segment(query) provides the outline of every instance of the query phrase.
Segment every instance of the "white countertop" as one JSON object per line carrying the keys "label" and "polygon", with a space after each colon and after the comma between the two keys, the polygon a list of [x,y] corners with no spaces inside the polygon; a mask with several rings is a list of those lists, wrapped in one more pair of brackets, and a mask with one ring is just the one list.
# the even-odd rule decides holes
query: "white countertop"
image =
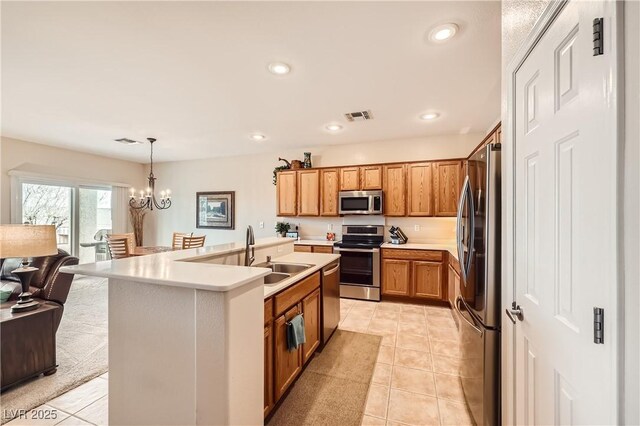
{"label": "white countertop", "polygon": [[333,246],[335,242],[336,241],[320,240],[316,240],[302,239],[294,242],[295,245],[308,245],[327,246]]}
{"label": "white countertop", "polygon": [[340,258],[340,254],[307,253],[295,252],[272,259],[272,262],[301,263],[315,265],[310,268],[289,278],[272,285],[264,285],[264,297],[265,299],[283,290],[306,277],[311,275],[322,268]]}
{"label": "white countertop", "polygon": [[[213,291],[228,291],[265,276],[272,272],[268,269],[264,268],[224,265],[191,261],[197,259],[240,252],[244,250],[244,243],[229,243],[193,249],[179,250],[175,251],[79,265],[62,267],[60,271],[70,273],[165,285]],[[256,240],[255,249],[289,243],[294,239],[273,237]]]}
{"label": "white countertop", "polygon": [[396,249],[419,250],[433,250],[448,251],[457,261],[458,259],[457,248],[454,241],[444,241],[443,242],[423,243],[412,243],[400,244],[384,243],[380,248],[387,249]]}

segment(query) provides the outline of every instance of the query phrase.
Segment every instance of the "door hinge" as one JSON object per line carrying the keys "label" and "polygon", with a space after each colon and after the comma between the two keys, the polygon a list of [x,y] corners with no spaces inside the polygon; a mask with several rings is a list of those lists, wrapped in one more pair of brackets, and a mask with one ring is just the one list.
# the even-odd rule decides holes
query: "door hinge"
{"label": "door hinge", "polygon": [[595,18],[593,22],[593,56],[603,55],[603,38],[604,34],[603,31],[603,18]]}
{"label": "door hinge", "polygon": [[604,344],[604,309],[602,308],[594,307],[594,344]]}

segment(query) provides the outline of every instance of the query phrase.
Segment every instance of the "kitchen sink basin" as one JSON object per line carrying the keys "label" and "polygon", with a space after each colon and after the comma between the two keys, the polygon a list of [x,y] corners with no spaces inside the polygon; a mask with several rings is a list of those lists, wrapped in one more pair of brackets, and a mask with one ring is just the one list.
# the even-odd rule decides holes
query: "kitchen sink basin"
{"label": "kitchen sink basin", "polygon": [[266,285],[270,285],[277,284],[277,283],[290,277],[291,275],[286,273],[274,272],[273,272],[268,275],[264,277],[264,282]]}

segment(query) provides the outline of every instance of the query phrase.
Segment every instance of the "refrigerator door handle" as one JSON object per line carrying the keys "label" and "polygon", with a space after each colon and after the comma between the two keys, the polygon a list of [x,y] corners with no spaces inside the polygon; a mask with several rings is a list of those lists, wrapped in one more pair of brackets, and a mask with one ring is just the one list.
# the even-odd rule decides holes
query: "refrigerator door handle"
{"label": "refrigerator door handle", "polygon": [[469,179],[466,175],[461,192],[460,197],[457,214],[456,231],[456,238],[458,258],[462,265],[464,262],[463,237],[462,220],[462,216],[466,195],[466,189],[469,184]]}
{"label": "refrigerator door handle", "polygon": [[[458,257],[460,262],[462,279],[463,284],[466,286],[467,279],[470,271],[472,258],[474,249],[475,229],[475,210],[469,177],[466,176],[463,186],[458,208],[457,221],[457,241]],[[465,260],[463,245],[464,232],[462,230],[462,215],[465,202],[466,200],[469,204],[469,220],[470,234],[469,241],[467,245],[468,255]]]}
{"label": "refrigerator door handle", "polygon": [[462,297],[458,296],[454,304],[455,309],[459,316],[461,318],[474,330],[478,333],[478,334],[483,335],[483,330],[476,325],[471,321],[464,315],[462,313],[460,308],[460,304],[463,303]]}

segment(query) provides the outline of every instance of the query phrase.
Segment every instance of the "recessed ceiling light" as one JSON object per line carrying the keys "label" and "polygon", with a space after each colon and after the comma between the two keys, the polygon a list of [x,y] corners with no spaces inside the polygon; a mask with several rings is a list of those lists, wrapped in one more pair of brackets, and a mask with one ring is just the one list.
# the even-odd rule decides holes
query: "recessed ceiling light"
{"label": "recessed ceiling light", "polygon": [[291,68],[288,64],[281,62],[273,62],[268,65],[268,67],[269,71],[273,74],[278,75],[284,75],[288,74],[291,70]]}
{"label": "recessed ceiling light", "polygon": [[439,113],[433,112],[428,112],[430,113],[421,114],[419,118],[426,121],[433,120],[439,117],[440,115]]}
{"label": "recessed ceiling light", "polygon": [[250,135],[250,138],[255,141],[262,141],[266,139],[266,136],[262,134],[255,133]]}
{"label": "recessed ceiling light", "polygon": [[429,39],[433,42],[440,43],[450,39],[456,34],[458,30],[458,26],[453,23],[449,23],[440,25],[432,29],[429,34]]}
{"label": "recessed ceiling light", "polygon": [[331,132],[337,132],[343,129],[343,126],[339,124],[333,123],[325,126],[325,129]]}

